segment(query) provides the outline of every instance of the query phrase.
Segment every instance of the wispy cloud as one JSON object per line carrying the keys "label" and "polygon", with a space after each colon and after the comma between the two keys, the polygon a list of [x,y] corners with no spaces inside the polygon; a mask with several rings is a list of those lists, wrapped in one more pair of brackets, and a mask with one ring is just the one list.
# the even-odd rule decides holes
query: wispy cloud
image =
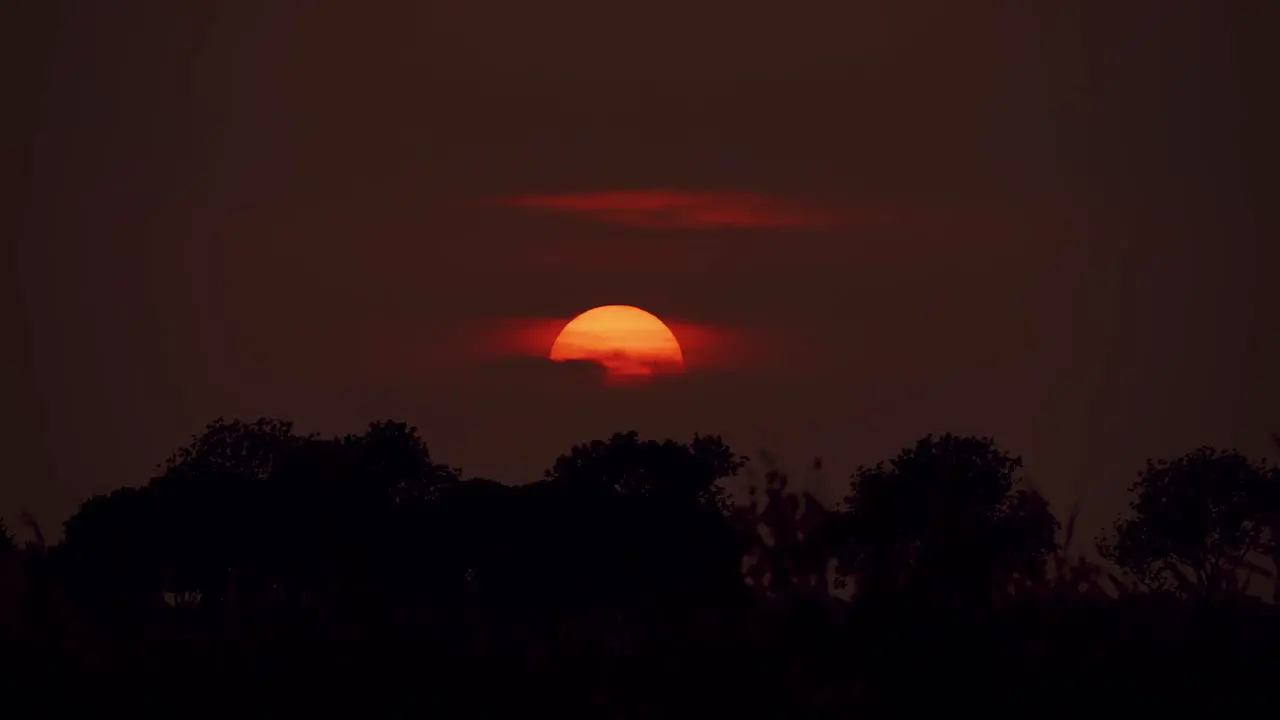
{"label": "wispy cloud", "polygon": [[[752,372],[806,361],[809,349],[785,332],[669,319],[665,322],[676,337],[682,352],[684,373],[727,372]],[[542,360],[549,366],[558,365],[549,359],[551,349],[560,333],[572,317],[510,317],[502,318],[473,319],[446,344],[470,365],[506,358],[524,358]],[[574,366],[593,365],[593,361],[569,362]]]}
{"label": "wispy cloud", "polygon": [[810,203],[766,194],[734,191],[706,192],[655,189],[572,193],[568,194],[536,194],[502,198],[496,202],[504,206],[571,215],[601,223],[638,227],[694,229],[738,228],[743,229],[824,228],[838,224],[840,219],[837,214]]}

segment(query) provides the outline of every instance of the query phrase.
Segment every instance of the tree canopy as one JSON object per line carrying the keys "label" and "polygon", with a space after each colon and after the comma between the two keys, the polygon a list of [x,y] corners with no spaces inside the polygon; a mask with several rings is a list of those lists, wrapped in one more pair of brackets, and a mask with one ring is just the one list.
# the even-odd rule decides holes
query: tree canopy
{"label": "tree canopy", "polygon": [[1023,461],[999,449],[991,438],[960,437],[948,434],[939,437],[927,436],[886,463],[861,467],[854,473],[849,495],[844,499],[849,512],[844,520],[848,545],[843,568],[855,575],[868,593],[923,593],[938,602],[981,602],[1020,579],[1038,579],[1044,576],[1044,561],[1055,549],[1059,524],[1041,495],[1023,487],[1017,474]]}
{"label": "tree canopy", "polygon": [[1255,562],[1273,551],[1275,539],[1272,530],[1280,504],[1280,475],[1264,461],[1251,460],[1237,452],[1201,447],[1173,460],[1151,460],[1129,489],[1134,497],[1129,506],[1132,514],[1115,522],[1112,533],[1099,541],[1099,552],[1149,588],[1202,597],[1215,597],[1239,588],[1243,571],[1263,571]]}
{"label": "tree canopy", "polygon": [[[842,505],[828,505],[765,458],[763,474],[716,435],[695,435],[687,441],[647,439],[632,431],[569,447],[536,482],[509,486],[435,461],[415,427],[396,421],[373,422],[360,433],[328,437],[298,433],[288,421],[219,419],[165,461],[148,482],[88,498],[66,522],[62,542],[17,549],[0,525],[5,583],[0,586],[0,633],[43,662],[181,681],[229,667],[285,667],[314,679],[366,671],[431,679],[434,696],[465,696],[448,671],[535,678],[495,700],[541,691],[562,697],[587,677],[645,698],[660,677],[674,683],[669,697],[718,697],[713,688],[746,681],[760,699],[731,698],[747,715],[783,688],[903,701],[917,672],[989,698],[1010,682],[1043,689],[1054,668],[1090,668],[1092,681],[1149,693],[1219,671],[1202,658],[1261,657],[1280,619],[1256,597],[1267,557],[1276,555],[1277,469],[1234,452],[1202,447],[1176,459],[1151,461],[1131,488],[1134,503],[1098,548],[1124,577],[1087,558],[1067,556],[1052,507],[1022,478],[1022,460],[987,437],[928,434],[884,461],[855,469]],[[723,483],[740,475],[761,481],[741,498],[730,498]],[[1203,611],[1230,607],[1230,618]]]}

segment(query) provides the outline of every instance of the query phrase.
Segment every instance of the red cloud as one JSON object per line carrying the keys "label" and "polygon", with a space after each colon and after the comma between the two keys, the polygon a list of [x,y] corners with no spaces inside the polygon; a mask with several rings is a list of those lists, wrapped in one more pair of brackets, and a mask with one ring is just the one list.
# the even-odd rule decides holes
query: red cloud
{"label": "red cloud", "polygon": [[[737,371],[752,372],[805,361],[809,353],[807,346],[783,332],[731,327],[713,324],[668,320],[668,325],[680,344],[686,373]],[[547,368],[556,365],[548,359],[552,345],[570,317],[554,318],[516,317],[473,321],[447,344],[468,363],[503,358],[521,357],[546,360]],[[592,363],[569,363],[571,365],[595,367]]]}
{"label": "red cloud", "polygon": [[722,228],[769,229],[788,228],[816,228],[834,226],[839,220],[834,214],[797,201],[757,193],[739,192],[696,192],[669,190],[642,190],[575,193],[554,195],[527,195],[503,199],[498,202],[507,206],[564,213],[604,223],[641,227],[695,229]]}

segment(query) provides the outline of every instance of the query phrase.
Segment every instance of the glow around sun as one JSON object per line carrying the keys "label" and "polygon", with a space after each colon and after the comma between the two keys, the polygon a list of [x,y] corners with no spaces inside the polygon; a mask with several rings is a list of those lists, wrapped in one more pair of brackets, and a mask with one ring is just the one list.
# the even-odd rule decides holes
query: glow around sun
{"label": "glow around sun", "polygon": [[654,315],[639,308],[625,305],[607,305],[588,310],[569,321],[560,332],[551,348],[549,356],[552,361],[591,361],[602,365],[611,379],[629,379],[642,378],[659,373],[681,372],[684,368],[684,358],[679,342],[670,328]]}

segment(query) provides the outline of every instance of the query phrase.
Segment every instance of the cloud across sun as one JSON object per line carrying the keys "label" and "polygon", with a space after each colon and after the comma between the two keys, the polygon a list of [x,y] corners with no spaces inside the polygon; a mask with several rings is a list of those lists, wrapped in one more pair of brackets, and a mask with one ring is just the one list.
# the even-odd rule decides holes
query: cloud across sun
{"label": "cloud across sun", "polygon": [[808,351],[804,344],[786,332],[756,328],[751,329],[660,317],[634,306],[603,305],[569,317],[516,317],[477,319],[457,332],[448,342],[458,349],[457,357],[469,365],[507,359],[527,359],[558,377],[599,378],[607,385],[643,386],[654,380],[675,381],[699,380],[712,375],[771,372],[781,366],[792,367],[805,361]]}
{"label": "cloud across sun", "polygon": [[704,192],[663,189],[600,191],[562,194],[530,194],[499,199],[498,204],[509,207],[564,214],[606,224],[673,229],[754,229],[825,228],[840,224],[838,215],[809,203],[767,194],[737,191]]}
{"label": "cloud across sun", "polygon": [[554,361],[589,361],[598,363],[606,369],[609,378],[618,381],[646,378],[655,374],[683,372],[684,366],[683,352],[675,334],[662,320],[644,310],[629,305],[607,305],[594,308],[575,317],[560,331],[549,352],[549,358]]}

